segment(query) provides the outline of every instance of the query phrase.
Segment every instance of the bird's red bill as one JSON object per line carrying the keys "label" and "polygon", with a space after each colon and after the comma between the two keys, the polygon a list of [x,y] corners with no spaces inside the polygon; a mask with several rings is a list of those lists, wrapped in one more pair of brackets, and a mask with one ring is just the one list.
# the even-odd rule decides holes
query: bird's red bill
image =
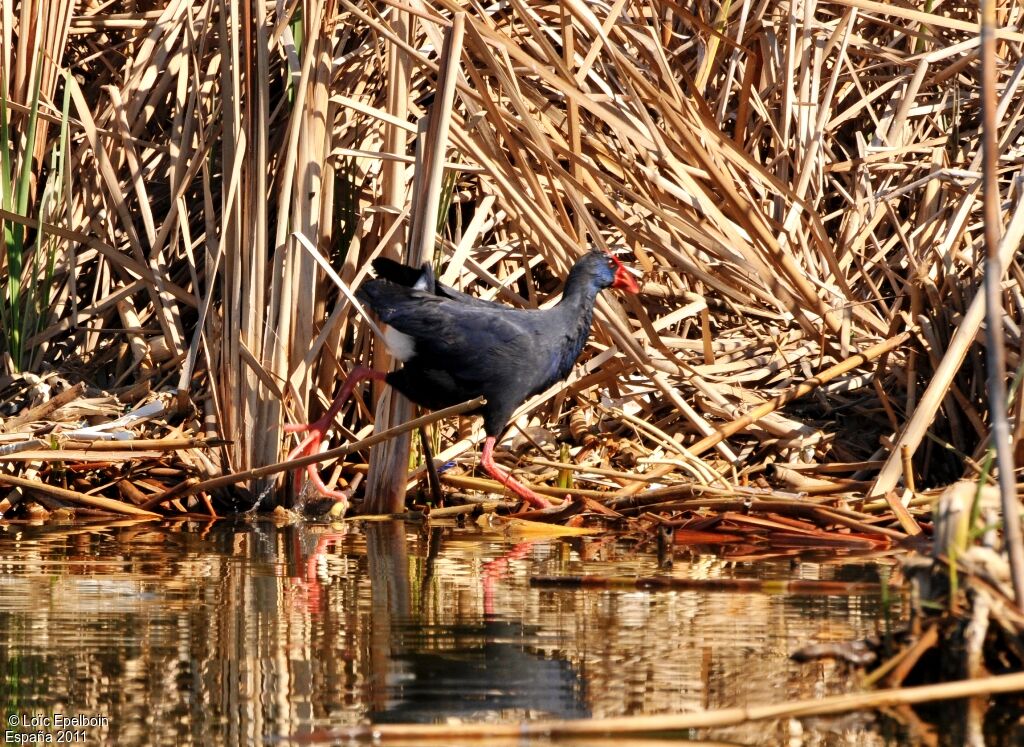
{"label": "bird's red bill", "polygon": [[617,266],[613,282],[612,287],[633,293],[639,293],[639,287],[630,271],[613,255],[609,255]]}

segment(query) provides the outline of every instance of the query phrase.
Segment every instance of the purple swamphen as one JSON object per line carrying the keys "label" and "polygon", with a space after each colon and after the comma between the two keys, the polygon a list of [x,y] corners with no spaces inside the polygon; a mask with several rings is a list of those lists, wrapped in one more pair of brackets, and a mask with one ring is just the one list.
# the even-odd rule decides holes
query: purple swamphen
{"label": "purple swamphen", "polygon": [[[384,338],[393,355],[404,363],[400,369],[385,374],[361,365],[354,367],[328,412],[315,423],[285,426],[287,431],[309,433],[289,455],[289,459],[317,452],[319,444],[339,410],[357,384],[364,379],[384,380],[413,402],[431,410],[448,407],[482,395],[487,402],[474,412],[483,416],[486,436],[480,463],[489,474],[532,506],[547,507],[550,503],[494,463],[493,452],[497,437],[504,431],[516,407],[530,397],[567,377],[589,337],[594,305],[599,291],[611,287],[635,293],[639,289],[629,270],[612,255],[593,250],[578,260],[568,275],[560,302],[544,310],[514,308],[470,296],[437,282],[427,264],[421,270],[384,259],[373,263],[379,277],[362,284],[355,295],[388,325]],[[346,495],[326,489],[313,464],[308,466],[308,475],[320,493],[340,500]]]}

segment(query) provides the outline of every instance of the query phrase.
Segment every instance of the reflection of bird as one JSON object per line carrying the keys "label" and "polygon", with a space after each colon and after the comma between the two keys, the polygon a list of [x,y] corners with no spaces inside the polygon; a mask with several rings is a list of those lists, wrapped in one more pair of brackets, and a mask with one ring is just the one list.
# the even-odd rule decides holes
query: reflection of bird
{"label": "reflection of bird", "polygon": [[[626,268],[613,256],[595,250],[580,258],[570,271],[559,303],[547,309],[517,309],[471,297],[437,282],[428,266],[418,269],[391,262],[376,262],[374,267],[383,277],[363,283],[356,295],[390,326],[384,337],[391,351],[405,365],[387,374],[358,366],[352,371],[328,413],[314,424],[285,427],[290,431],[311,432],[288,458],[314,452],[339,409],[359,381],[369,378],[386,381],[410,400],[429,409],[441,409],[482,395],[487,402],[475,411],[484,417],[485,441],[481,461],[484,470],[533,506],[548,506],[548,502],[496,465],[493,458],[493,446],[517,407],[530,396],[567,377],[588,338],[597,293],[608,286],[637,293],[637,284]],[[311,464],[307,472],[320,491],[338,498],[344,496],[326,490]]]}
{"label": "reflection of bird", "polygon": [[387,705],[368,715],[373,723],[431,723],[454,717],[477,719],[519,711],[560,719],[587,718],[590,714],[585,698],[585,685],[580,675],[569,661],[549,657],[529,646],[530,631],[513,622],[489,621],[479,625],[431,627],[417,623],[408,629],[400,629],[392,640],[392,655],[384,679]]}

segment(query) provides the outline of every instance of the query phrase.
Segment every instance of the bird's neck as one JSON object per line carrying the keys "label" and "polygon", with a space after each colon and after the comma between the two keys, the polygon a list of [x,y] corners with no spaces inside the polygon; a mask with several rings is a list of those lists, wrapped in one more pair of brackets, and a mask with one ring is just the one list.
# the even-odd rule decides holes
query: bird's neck
{"label": "bird's neck", "polygon": [[599,290],[589,283],[571,283],[571,277],[558,304],[554,307],[562,320],[558,327],[565,331],[561,351],[561,359],[558,365],[560,379],[566,375],[579,355],[589,335],[595,302]]}
{"label": "bird's neck", "polygon": [[563,291],[562,297],[557,306],[569,312],[577,312],[584,311],[588,313],[592,311],[599,290],[586,278],[570,273]]}

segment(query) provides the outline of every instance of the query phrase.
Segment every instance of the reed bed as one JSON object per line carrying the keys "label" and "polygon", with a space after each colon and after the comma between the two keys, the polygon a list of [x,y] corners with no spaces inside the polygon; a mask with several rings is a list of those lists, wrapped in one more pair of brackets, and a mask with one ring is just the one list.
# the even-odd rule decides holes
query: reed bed
{"label": "reed bed", "polygon": [[[386,350],[304,244],[331,262],[346,290],[359,286],[377,255],[431,261],[448,284],[522,308],[551,303],[569,266],[589,245],[625,247],[645,276],[639,297],[603,294],[589,345],[568,383],[525,402],[509,435],[530,447],[507,456],[543,491],[572,498],[558,518],[607,510],[699,532],[719,501],[766,501],[778,521],[886,543],[929,530],[930,495],[961,478],[987,482],[993,404],[987,396],[982,281],[985,266],[978,17],[972,5],[918,2],[896,6],[863,0],[678,4],[667,0],[493,4],[383,0],[244,3],[178,0],[160,4],[2,2],[2,271],[3,384],[18,389],[28,373],[86,384],[79,397],[112,397],[110,417],[159,400],[165,420],[125,426],[132,439],[191,439],[188,443],[68,480],[67,453],[9,459],[0,481],[25,479],[118,501],[122,472],[167,468],[136,506],[206,512],[286,501],[290,484],[274,466],[289,450],[282,426],[319,416],[354,363],[388,364]],[[1024,113],[1021,6],[997,2],[996,72],[1002,323],[1007,380],[1021,370]],[[368,512],[395,511],[425,470],[400,447],[389,456],[350,449],[324,473],[345,483],[369,470]],[[342,410],[333,445],[359,442],[414,415],[368,391]],[[471,422],[449,422],[433,434],[437,462],[458,462],[440,480],[472,492],[500,487],[464,473],[478,435]],[[1,426],[7,447],[78,425],[83,418],[59,412]],[[1004,404],[1016,437],[1021,429],[1019,396]],[[12,414],[31,405],[11,395]]]}
{"label": "reed bed", "polygon": [[[501,459],[559,505],[503,521],[512,534],[611,532],[666,553],[683,544],[744,560],[821,551],[866,555],[902,551],[935,536],[933,556],[896,572],[918,586],[917,598],[970,621],[961,637],[925,608],[917,610],[914,635],[864,681],[898,686],[934,652],[955,649],[956,675],[979,678],[956,689],[895,694],[921,700],[1020,689],[1019,679],[980,678],[1024,666],[1024,616],[996,535],[992,444],[1002,414],[1020,462],[1024,215],[1024,8],[1012,0],[995,1],[995,32],[986,72],[974,5],[917,0],[897,5],[866,0],[697,2],[638,0],[481,3],[407,0],[171,0],[148,3],[0,1],[0,514],[15,521],[115,513],[137,521],[295,505],[284,425],[318,418],[354,364],[390,365],[386,350],[350,299],[378,255],[434,264],[441,281],[523,309],[552,303],[571,264],[589,246],[623,248],[644,276],[639,296],[602,295],[590,341],[568,383],[533,397],[518,410]],[[472,405],[427,415],[369,388],[342,409],[321,466],[324,478],[364,498],[355,512],[460,517],[511,510],[500,485],[472,474],[479,424],[454,418]],[[680,728],[680,723],[591,724],[597,732]],[[995,121],[993,158],[985,159],[983,118]],[[982,290],[993,257],[1001,260],[1002,282]],[[673,586],[659,577],[628,582],[647,590]],[[454,505],[424,507],[440,485]],[[843,700],[837,711],[899,701]],[[628,580],[610,577],[578,583],[621,587]],[[993,397],[992,368],[1010,393]]]}

